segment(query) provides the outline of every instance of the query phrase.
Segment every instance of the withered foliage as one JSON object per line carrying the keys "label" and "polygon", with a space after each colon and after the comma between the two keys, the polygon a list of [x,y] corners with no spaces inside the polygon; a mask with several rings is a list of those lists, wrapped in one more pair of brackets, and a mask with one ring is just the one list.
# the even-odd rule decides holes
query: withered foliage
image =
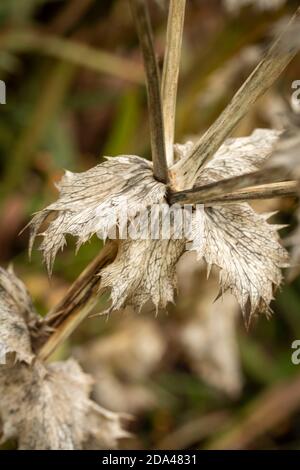
{"label": "withered foliage", "polygon": [[[204,258],[209,266],[215,265],[220,268],[220,292],[229,289],[236,297],[248,322],[257,311],[269,312],[269,305],[273,297],[273,289],[281,283],[280,269],[287,266],[288,254],[278,241],[277,227],[268,224],[266,215],[257,214],[246,202],[225,207],[219,204],[208,207],[204,206],[204,210],[195,212],[192,217],[192,230],[190,235],[177,240],[171,234],[169,240],[136,240],[129,238],[120,241],[118,254],[115,261],[101,271],[102,286],[111,288],[112,309],[118,309],[130,304],[138,309],[150,299],[157,308],[165,308],[168,302],[173,300],[176,283],[175,268],[178,260],[185,250],[196,249],[199,259]],[[107,236],[113,224],[119,225],[111,212],[123,213],[126,202],[129,207],[128,223],[144,209],[156,203],[166,203],[166,186],[151,177],[151,164],[138,157],[123,156],[112,159],[82,174],[67,174],[59,185],[60,195],[59,199],[34,217],[32,224],[32,242],[40,226],[50,212],[56,217],[42,234],[43,240],[41,247],[47,262],[51,265],[59,248],[65,243],[65,234],[76,235],[79,245],[95,233],[102,237]],[[227,140],[214,156],[199,172],[197,179],[199,187],[231,177],[252,172],[259,168],[270,155],[279,135],[278,131],[259,129],[248,137]],[[176,146],[177,156],[182,157],[190,151],[193,144],[189,142],[183,146]]]}
{"label": "withered foliage", "polygon": [[33,309],[30,297],[23,284],[13,273],[0,269],[0,313],[1,325],[0,346],[1,354],[0,377],[0,414],[3,425],[1,442],[11,439],[17,439],[19,449],[63,449],[67,450],[88,448],[103,449],[115,447],[119,438],[125,437],[127,433],[123,430],[121,424],[122,416],[101,408],[89,398],[93,382],[90,376],[84,374],[77,362],[71,359],[65,362],[44,364],[33,354],[30,334],[31,322],[38,317]]}

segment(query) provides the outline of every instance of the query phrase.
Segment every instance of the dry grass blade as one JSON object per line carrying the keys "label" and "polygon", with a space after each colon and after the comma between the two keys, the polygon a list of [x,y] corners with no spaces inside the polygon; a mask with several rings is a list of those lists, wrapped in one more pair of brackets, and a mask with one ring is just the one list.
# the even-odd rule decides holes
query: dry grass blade
{"label": "dry grass blade", "polygon": [[[276,183],[282,181],[283,177],[281,168],[275,168],[268,171],[264,170],[259,170],[255,172],[241,175],[215,182],[199,187],[195,187],[190,190],[182,191],[171,193],[169,197],[171,203],[189,204],[194,203],[210,203],[213,201],[219,201],[226,200],[229,194],[237,192],[241,193],[241,190],[251,187],[258,186],[258,191],[262,192],[264,184],[267,191],[272,187],[271,185]],[[294,185],[286,184],[291,182],[283,182],[283,188],[295,191]],[[279,188],[278,186],[274,186],[274,188]]]}
{"label": "dry grass blade", "polygon": [[250,187],[236,192],[227,194],[222,197],[207,202],[206,205],[224,204],[249,201],[253,200],[266,199],[270,199],[280,197],[298,197],[298,182],[294,181],[286,181],[288,182],[277,183],[273,183],[254,187]]}
{"label": "dry grass blade", "polygon": [[130,0],[130,2],[136,26],[143,57],[146,76],[148,98],[149,118],[151,143],[153,167],[153,172],[156,179],[162,182],[167,182],[167,166],[165,152],[164,130],[163,117],[160,89],[160,82],[159,71],[154,49],[152,32],[149,14],[146,1],[142,0]]}
{"label": "dry grass blade", "polygon": [[116,255],[117,251],[117,244],[110,240],[101,251],[99,255],[85,270],[74,283],[63,299],[45,318],[43,326],[45,333],[52,329],[52,332],[48,338],[43,337],[45,342],[36,346],[39,350],[38,355],[41,360],[46,360],[54,351],[74,330],[91,311],[95,304],[101,279],[98,275],[100,269],[112,262]]}
{"label": "dry grass blade", "polygon": [[176,102],[178,79],[180,64],[181,50],[183,30],[185,9],[186,0],[170,0],[168,20],[166,48],[163,68],[162,83],[162,94],[163,110],[165,137],[166,157],[168,166],[172,165],[174,160],[173,156],[174,152],[173,148],[174,142],[175,122]]}
{"label": "dry grass blade", "polygon": [[249,110],[250,106],[254,104],[272,85],[293,58],[298,50],[296,47],[291,47],[289,51],[286,51],[286,36],[289,36],[289,32],[299,20],[300,12],[300,7],[289,23],[286,29],[277,40],[276,39],[263,59],[235,95],[229,104],[219,117],[203,136],[199,140],[192,149],[186,158],[174,165],[171,174],[172,185],[178,189],[186,187],[191,188],[195,183],[199,170],[210,160],[221,145],[236,126]]}

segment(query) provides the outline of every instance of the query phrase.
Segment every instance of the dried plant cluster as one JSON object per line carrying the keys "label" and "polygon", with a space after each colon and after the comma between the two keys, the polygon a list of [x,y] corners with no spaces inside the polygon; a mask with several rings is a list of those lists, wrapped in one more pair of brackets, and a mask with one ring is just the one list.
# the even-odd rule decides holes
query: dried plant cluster
{"label": "dried plant cluster", "polygon": [[[67,234],[76,237],[78,248],[95,234],[108,242],[99,256],[74,284],[60,304],[42,320],[35,312],[26,289],[11,271],[0,271],[0,362],[6,363],[0,366],[1,415],[3,423],[2,440],[16,437],[20,449],[73,449],[113,447],[126,433],[122,428],[120,415],[103,409],[90,399],[91,381],[74,360],[47,364],[46,359],[92,310],[98,297],[107,288],[111,294],[110,312],[131,305],[138,311],[150,300],[158,311],[173,301],[177,283],[176,269],[178,261],[186,251],[196,251],[198,261],[204,260],[209,274],[212,265],[219,269],[220,296],[228,289],[237,298],[247,327],[258,313],[269,315],[274,292],[282,282],[282,269],[289,266],[288,253],[281,244],[278,233],[280,226],[268,223],[270,214],[259,214],[249,205],[250,200],[281,196],[297,196],[299,172],[293,168],[299,140],[299,129],[283,133],[269,129],[257,129],[249,137],[229,138],[233,129],[249,108],[273,83],[296,54],[299,44],[286,48],[291,28],[299,28],[299,10],[231,102],[208,131],[197,140],[174,145],[176,95],[185,4],[185,0],[170,0],[165,60],[161,84],[153,44],[149,14],[144,0],[130,0],[144,59],[148,97],[152,156],[152,162],[135,155],[114,156],[84,173],[66,173],[58,185],[59,198],[32,218],[31,224],[30,251],[37,235],[43,238],[40,248],[50,274],[58,251],[65,246]],[[125,224],[135,223],[141,213],[156,204],[167,204],[171,207],[175,204],[203,204],[203,211],[193,210],[191,232],[177,240],[172,226],[169,239],[118,239],[116,243],[110,240],[112,231],[123,230],[116,214],[127,213]],[[183,330],[178,341],[183,344],[194,328],[208,340],[217,332],[210,319],[202,317]],[[210,383],[217,383],[214,370],[194,360],[199,352],[194,342],[187,354],[201,375]],[[240,388],[238,365],[229,359],[227,363],[232,379],[226,388],[233,393]],[[232,331],[234,319],[225,324],[233,351],[235,347]],[[218,364],[224,355],[221,350],[208,359]],[[276,2],[255,2],[268,8]],[[232,8],[235,2],[227,2]]]}
{"label": "dried plant cluster", "polygon": [[[112,310],[131,305],[138,309],[150,299],[157,308],[165,308],[168,302],[173,301],[176,284],[176,263],[186,249],[196,250],[199,259],[204,258],[209,266],[216,265],[220,268],[220,284],[222,292],[230,288],[237,298],[247,321],[258,311],[268,312],[270,302],[273,297],[273,286],[277,287],[281,281],[280,268],[287,267],[288,257],[278,240],[277,227],[267,223],[266,216],[257,214],[247,203],[232,204],[226,207],[213,203],[205,207],[201,217],[194,215],[191,238],[179,240],[120,240],[116,259],[101,271],[101,287],[111,287]],[[122,156],[113,158],[84,173],[78,174],[67,173],[59,185],[60,199],[35,216],[32,223],[32,238],[37,233],[41,225],[50,214],[55,217],[43,233],[42,248],[49,270],[58,250],[65,244],[65,234],[78,236],[78,245],[96,233],[105,239],[111,228],[110,222],[115,220],[112,211],[122,212],[122,205],[128,203],[133,220],[141,211],[155,203],[167,203],[167,186],[154,178],[150,163],[136,156]],[[279,134],[274,130],[257,130],[248,138],[229,139],[198,173],[196,183],[199,187],[255,171],[260,168],[264,161],[271,153]],[[189,142],[183,146],[177,146],[177,158],[187,155],[193,144]],[[94,188],[100,188],[96,193]]]}
{"label": "dried plant cluster", "polygon": [[0,410],[3,427],[1,434],[1,442],[11,439],[17,440],[19,449],[64,449],[68,450],[88,448],[103,449],[115,447],[119,438],[127,436],[121,425],[122,416],[104,409],[99,406],[89,398],[93,381],[90,376],[84,374],[77,362],[72,359],[65,362],[56,362],[48,365],[39,360],[33,350],[32,338],[41,318],[34,311],[30,297],[24,285],[12,272],[1,269],[0,274],[0,323],[1,327],[0,348],[1,356],[0,377],[0,389],[1,393]]}

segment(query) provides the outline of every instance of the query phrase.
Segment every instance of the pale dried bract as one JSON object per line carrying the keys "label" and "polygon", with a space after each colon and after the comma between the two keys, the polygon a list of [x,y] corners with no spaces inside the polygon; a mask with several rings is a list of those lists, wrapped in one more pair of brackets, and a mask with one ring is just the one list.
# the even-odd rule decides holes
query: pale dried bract
{"label": "pale dried bract", "polygon": [[[219,205],[204,206],[203,211],[194,211],[192,218],[192,233],[183,235],[178,241],[171,230],[169,239],[136,239],[132,236],[119,241],[119,247],[116,259],[99,273],[101,277],[101,288],[111,288],[112,310],[132,305],[138,310],[150,299],[157,309],[166,307],[167,303],[173,301],[176,284],[176,264],[190,241],[192,249],[196,249],[199,257],[203,257],[209,266],[214,265],[219,266],[221,291],[228,289],[235,295],[248,322],[255,312],[262,309],[268,312],[274,289],[281,283],[281,268],[287,266],[287,252],[281,247],[276,230],[279,228],[268,224],[265,217],[255,213],[247,203],[224,207]],[[146,207],[165,202],[166,186],[154,179],[151,166],[148,162],[138,157],[123,156],[108,161],[80,175],[66,175],[60,186],[60,198],[33,219],[34,237],[40,225],[51,211],[56,213],[56,218],[45,231],[42,246],[47,263],[51,266],[58,248],[64,244],[66,232],[78,236],[80,243],[96,233],[104,238],[117,223],[112,214],[113,209],[121,209],[128,205],[130,209],[125,225],[133,221]],[[229,178],[251,173],[261,168],[272,152],[281,132],[273,130],[258,129],[249,136],[226,140],[212,158],[205,162],[196,175],[196,185],[201,187],[211,183],[217,183]],[[175,150],[180,161],[186,159],[193,147],[192,141],[182,145],[176,145]],[[179,181],[183,178],[180,165],[173,166],[173,177]]]}
{"label": "pale dried bract", "polygon": [[83,373],[80,367],[74,360],[71,359],[65,362],[61,362],[45,365],[36,360],[32,366],[19,363],[14,368],[4,367],[0,368],[0,389],[1,393],[0,408],[2,419],[4,423],[2,441],[13,438],[18,441],[18,448],[28,450],[69,450],[89,448],[98,449],[109,449],[116,446],[118,439],[127,436],[121,426],[121,416],[103,409],[90,400],[91,384],[91,378]]}
{"label": "pale dried bract", "polygon": [[232,177],[253,172],[262,167],[265,161],[267,161],[276,145],[280,136],[281,132],[276,130],[266,129],[256,129],[250,136],[227,139],[216,153],[213,158],[200,172],[196,181],[195,185],[199,186]]}
{"label": "pale dried bract", "polygon": [[176,264],[185,249],[185,240],[121,240],[118,254],[114,262],[101,271],[102,287],[111,287],[111,292],[112,304],[111,309],[119,309],[127,305],[131,305],[139,311],[148,300],[152,300],[156,308],[165,308],[168,302],[174,301],[174,291],[176,288]]}
{"label": "pale dried bract", "polygon": [[122,218],[125,212],[129,219],[134,218],[136,214],[152,204],[162,202],[165,195],[165,186],[154,179],[152,171],[152,164],[146,160],[136,156],[121,156],[110,159],[83,173],[75,173],[67,172],[58,185],[60,196],[57,202],[50,205],[45,209],[35,215],[31,222],[31,246],[41,226],[51,214],[55,218],[49,224],[46,230],[42,233],[43,239],[41,247],[49,271],[51,271],[56,254],[66,244],[65,235],[70,234],[77,238],[78,247],[96,233],[99,237],[105,239],[120,223],[118,217]]}
{"label": "pale dried bract", "polygon": [[0,364],[6,363],[7,355],[10,354],[17,360],[23,361],[30,363],[33,358],[30,335],[28,326],[30,322],[37,319],[30,297],[24,285],[14,274],[12,269],[7,271],[0,267]]}
{"label": "pale dried bract", "polygon": [[205,209],[204,214],[203,228],[200,237],[196,236],[199,229],[196,225],[193,244],[193,248],[197,251],[199,259],[204,258],[209,267],[216,264],[220,269],[220,288],[222,293],[228,289],[236,296],[241,308],[247,325],[257,311],[269,312],[269,305],[273,297],[274,288],[280,285],[282,278],[280,269],[288,266],[288,256],[286,250],[280,245],[275,225],[268,224],[264,216],[257,214],[248,204],[233,204],[229,207],[215,207]]}
{"label": "pale dried bract", "polygon": [[[0,268],[0,415],[3,430],[0,439],[3,443],[8,439],[17,439],[19,449],[81,449],[86,446],[98,449],[115,447],[118,439],[126,435],[121,426],[121,416],[103,409],[90,400],[92,381],[88,375],[84,374],[78,364],[73,360],[46,365],[39,360],[33,352],[30,331],[32,327],[38,325],[38,316],[35,312],[29,295],[23,283],[10,271]],[[7,361],[7,354],[14,356],[14,361]]]}
{"label": "pale dried bract", "polygon": [[[208,265],[208,270],[213,265],[220,267],[220,284],[221,292],[228,289],[235,295],[241,307],[247,324],[257,310],[268,312],[270,302],[273,298],[273,291],[281,282],[281,268],[288,267],[288,256],[286,250],[281,246],[277,232],[278,226],[267,223],[266,216],[257,214],[246,202],[227,206],[215,205],[211,207],[205,207],[199,217],[194,219],[192,238],[192,248],[197,251],[199,259],[204,258]],[[278,131],[258,129],[251,136],[234,139],[229,139],[223,144],[214,157],[199,173],[196,184],[200,186],[243,174],[253,172],[261,167],[270,155],[280,135]]]}

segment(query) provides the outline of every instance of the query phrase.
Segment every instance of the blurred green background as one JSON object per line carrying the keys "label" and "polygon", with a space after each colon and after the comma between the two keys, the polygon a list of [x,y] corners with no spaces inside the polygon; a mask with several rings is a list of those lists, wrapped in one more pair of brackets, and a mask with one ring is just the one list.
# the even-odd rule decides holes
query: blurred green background
{"label": "blurred green background", "polygon": [[[0,104],[0,151],[1,195],[0,251],[1,265],[6,266],[11,262],[31,293],[40,313],[44,314],[59,301],[70,284],[101,249],[102,243],[95,237],[75,255],[73,239],[57,258],[51,280],[47,276],[39,251],[35,248],[31,261],[27,258],[28,230],[18,235],[34,213],[47,205],[57,197],[55,185],[65,170],[83,171],[101,162],[104,155],[134,154],[149,158],[150,154],[146,96],[142,63],[127,0],[0,0],[0,79],[6,83],[6,104]],[[190,258],[183,263],[177,306],[155,318],[152,311],[145,310],[140,316],[129,311],[118,312],[107,320],[101,317],[86,320],[55,356],[63,359],[73,352],[96,380],[95,398],[108,408],[130,412],[134,417],[129,427],[134,437],[123,442],[124,448],[201,448],[300,449],[300,367],[291,363],[291,343],[300,337],[300,277],[284,285],[273,306],[274,316],[270,322],[262,316],[250,332],[246,332],[235,303],[232,299],[212,307],[212,300],[217,294],[216,275],[209,283]],[[187,0],[187,6],[176,127],[176,142],[184,142],[188,137],[201,133],[212,123],[259,60],[269,41],[272,26],[297,8],[299,1],[288,1],[280,8],[262,11],[251,6],[229,13],[221,0]],[[282,100],[290,98],[292,81],[300,79],[299,55],[290,65],[276,86],[251,109],[234,135],[248,135],[254,128],[276,126]],[[163,2],[149,0],[157,53],[162,65],[167,13]],[[262,211],[282,210],[276,220],[294,225],[295,200],[257,203],[256,208]]]}

